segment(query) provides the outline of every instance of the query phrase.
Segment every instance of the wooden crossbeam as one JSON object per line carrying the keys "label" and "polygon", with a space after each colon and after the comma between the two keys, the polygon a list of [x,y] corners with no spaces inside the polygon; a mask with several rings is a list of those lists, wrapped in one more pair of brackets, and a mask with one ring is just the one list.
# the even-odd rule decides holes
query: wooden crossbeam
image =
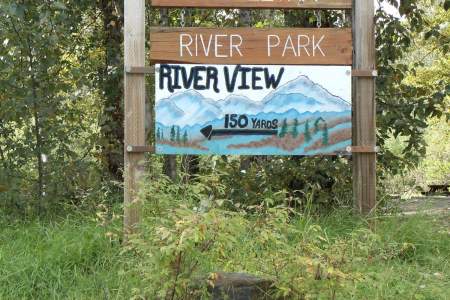
{"label": "wooden crossbeam", "polygon": [[152,74],[156,71],[155,70],[154,66],[126,66],[125,71],[130,74]]}
{"label": "wooden crossbeam", "polygon": [[366,77],[373,78],[378,77],[378,71],[376,70],[358,70],[354,69],[353,71],[352,69],[352,76],[355,77]]}
{"label": "wooden crossbeam", "polygon": [[[350,28],[280,28],[274,29],[236,28],[152,28],[150,37],[152,46],[150,51],[151,63],[184,63],[207,64],[250,64],[265,65],[269,64],[298,65],[352,65],[352,33]],[[207,52],[204,46],[204,39],[209,47]]]}
{"label": "wooden crossbeam", "polygon": [[345,150],[349,153],[378,153],[379,151],[379,147],[377,146],[350,146]]}
{"label": "wooden crossbeam", "polygon": [[155,150],[154,146],[135,146],[129,145],[128,147],[127,145],[126,151],[129,153],[154,153],[155,151]]}
{"label": "wooden crossbeam", "polygon": [[182,8],[255,8],[266,9],[270,8],[275,9],[352,9],[352,0],[152,0],[152,6],[155,7]]}

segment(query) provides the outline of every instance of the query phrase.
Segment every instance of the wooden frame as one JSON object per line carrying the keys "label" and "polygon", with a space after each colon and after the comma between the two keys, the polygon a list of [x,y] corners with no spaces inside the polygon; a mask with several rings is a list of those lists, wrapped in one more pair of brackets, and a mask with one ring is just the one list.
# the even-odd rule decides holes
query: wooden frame
{"label": "wooden frame", "polygon": [[[353,145],[353,187],[354,201],[356,210],[363,214],[370,214],[376,206],[376,113],[374,72],[375,68],[374,13],[374,0],[298,0],[275,0],[271,1],[261,0],[153,0],[153,7],[192,7],[215,8],[270,8],[349,9],[353,8],[353,41],[354,45],[353,68]],[[138,197],[138,183],[143,174],[144,152],[152,151],[153,147],[141,146],[145,144],[145,75],[155,70],[145,66],[145,0],[124,0],[125,37],[125,73],[124,78],[125,124],[124,209],[124,220],[125,240],[127,235],[134,232],[140,220],[140,211]]]}
{"label": "wooden frame", "polygon": [[[372,149],[376,148],[376,114],[375,91],[375,82],[374,77],[375,73],[359,71],[353,79],[353,145],[355,148],[366,146]],[[353,68],[356,70],[375,70],[375,47],[374,4],[373,0],[354,0],[353,21],[353,39],[354,47]],[[353,152],[353,192],[355,208],[358,212],[366,215],[372,212],[376,205],[376,152],[362,152]]]}
{"label": "wooden frame", "polygon": [[152,6],[155,7],[182,8],[258,8],[265,9],[269,8],[274,9],[352,9],[352,0],[152,0]]}
{"label": "wooden frame", "polygon": [[[138,184],[144,172],[142,165],[145,158],[144,153],[140,152],[127,152],[128,145],[144,145],[146,141],[145,136],[145,74],[139,73],[140,74],[125,72],[124,91],[125,113],[125,125],[124,182],[124,223],[125,239],[128,234],[134,233],[139,222],[140,218],[140,210],[138,198]],[[124,54],[125,66],[145,66],[145,0],[124,0],[124,15],[125,21],[124,36]]]}

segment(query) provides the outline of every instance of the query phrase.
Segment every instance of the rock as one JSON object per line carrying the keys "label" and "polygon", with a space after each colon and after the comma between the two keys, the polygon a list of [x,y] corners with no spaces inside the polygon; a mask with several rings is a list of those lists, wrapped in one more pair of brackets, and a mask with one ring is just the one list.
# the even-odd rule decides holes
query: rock
{"label": "rock", "polygon": [[211,294],[213,300],[223,300],[227,299],[232,300],[249,300],[274,299],[268,295],[270,295],[270,291],[273,291],[272,287],[273,283],[271,280],[259,278],[248,274],[238,273],[212,273],[208,281],[209,285],[209,291]]}

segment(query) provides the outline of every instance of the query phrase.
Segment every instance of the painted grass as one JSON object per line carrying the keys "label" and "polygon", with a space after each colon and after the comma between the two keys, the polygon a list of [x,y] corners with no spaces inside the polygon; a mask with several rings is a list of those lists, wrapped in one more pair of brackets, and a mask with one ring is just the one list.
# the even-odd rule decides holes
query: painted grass
{"label": "painted grass", "polygon": [[[133,295],[133,288],[142,288],[139,278],[131,278],[124,275],[135,273],[124,270],[131,260],[139,263],[139,258],[121,254],[122,249],[118,241],[112,240],[108,237],[108,232],[117,230],[118,226],[102,227],[95,222],[84,217],[73,217],[56,223],[0,224],[0,299],[130,299]],[[450,299],[450,235],[449,220],[448,216],[385,217],[378,220],[376,231],[384,252],[378,252],[372,256],[368,248],[367,259],[349,260],[346,269],[364,274],[364,279],[351,286],[345,287],[346,299]],[[352,216],[347,213],[340,212],[315,220],[310,220],[323,228],[330,239],[357,236],[359,230],[367,228],[366,221]],[[402,245],[402,251],[392,251],[397,254],[391,258],[389,250],[391,245]],[[305,226],[304,220],[299,220],[297,226]],[[347,238],[350,247],[353,238]],[[236,252],[241,247],[236,244]]]}

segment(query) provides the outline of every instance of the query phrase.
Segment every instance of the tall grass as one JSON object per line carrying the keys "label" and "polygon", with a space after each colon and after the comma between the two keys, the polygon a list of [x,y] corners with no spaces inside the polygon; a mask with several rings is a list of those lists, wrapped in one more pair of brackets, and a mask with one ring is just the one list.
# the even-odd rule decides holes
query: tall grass
{"label": "tall grass", "polygon": [[97,223],[84,217],[63,220],[57,223],[2,224],[2,228],[0,232],[0,299],[123,299],[128,285],[132,284],[119,276],[121,265],[120,248],[117,242],[111,241],[107,238],[107,228],[99,227]]}
{"label": "tall grass", "polygon": [[[160,202],[159,214],[149,216],[143,228],[144,234],[128,252],[111,233],[119,232],[120,224],[108,223],[101,227],[98,222],[82,216],[73,217],[53,223],[35,222],[24,224],[0,223],[0,299],[129,299],[133,297],[152,299],[156,294],[164,295],[162,288],[171,289],[173,285],[174,265],[170,252],[178,253],[182,250],[188,271],[178,278],[181,288],[183,283],[198,280],[199,276],[218,271],[233,271],[246,272],[273,279],[278,288],[285,289],[286,295],[293,295],[296,287],[305,295],[313,299],[450,299],[450,241],[448,216],[385,217],[377,219],[375,228],[369,229],[368,221],[345,211],[337,211],[326,216],[313,217],[309,215],[288,216],[281,211],[266,212],[264,217],[249,217],[240,214],[216,211],[190,212],[184,208],[174,208],[173,215],[169,215]],[[181,248],[170,248],[180,242],[180,237],[186,241],[186,246]],[[177,213],[184,222],[172,223]],[[176,299],[184,299],[182,290],[178,289]],[[318,263],[324,271],[317,277]],[[209,238],[213,238],[217,244],[208,244]],[[300,280],[292,285],[292,280]]]}

